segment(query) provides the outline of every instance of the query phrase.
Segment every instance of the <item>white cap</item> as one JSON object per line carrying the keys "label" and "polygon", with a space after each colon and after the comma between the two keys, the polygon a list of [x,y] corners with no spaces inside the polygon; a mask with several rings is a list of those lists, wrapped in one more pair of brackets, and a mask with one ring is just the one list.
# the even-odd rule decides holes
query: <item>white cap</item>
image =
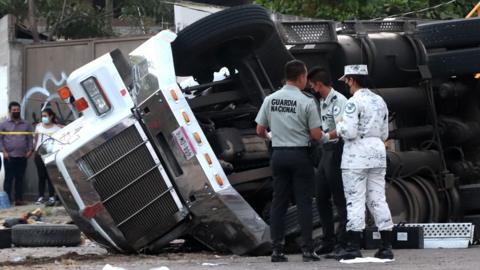
{"label": "white cap", "polygon": [[338,80],[344,81],[346,76],[349,75],[368,75],[368,70],[367,65],[360,64],[358,65],[346,65],[344,68],[344,75]]}

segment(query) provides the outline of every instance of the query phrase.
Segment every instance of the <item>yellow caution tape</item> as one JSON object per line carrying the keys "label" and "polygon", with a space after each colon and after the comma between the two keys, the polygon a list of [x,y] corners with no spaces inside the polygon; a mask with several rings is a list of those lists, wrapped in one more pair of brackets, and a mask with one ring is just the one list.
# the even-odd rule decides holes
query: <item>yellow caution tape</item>
{"label": "yellow caution tape", "polygon": [[13,131],[10,132],[0,131],[0,135],[31,135],[40,134],[38,135],[42,134],[50,136],[54,133],[43,133],[29,132]]}
{"label": "yellow caution tape", "polygon": [[17,131],[14,131],[10,132],[0,132],[0,135],[32,135],[35,133],[33,132],[23,132]]}

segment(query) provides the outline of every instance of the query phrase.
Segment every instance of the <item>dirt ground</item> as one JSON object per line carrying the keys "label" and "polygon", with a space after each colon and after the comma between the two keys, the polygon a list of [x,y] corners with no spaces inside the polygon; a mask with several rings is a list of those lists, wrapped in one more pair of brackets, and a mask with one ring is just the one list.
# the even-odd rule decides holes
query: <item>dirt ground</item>
{"label": "dirt ground", "polygon": [[[391,269],[405,270],[414,269],[431,270],[446,269],[450,270],[461,269],[478,269],[480,247],[476,246],[466,249],[435,249],[413,250],[395,250],[396,262],[382,264],[378,263],[358,264],[353,265],[343,264],[331,259],[324,259],[319,262],[302,263],[300,254],[289,255],[289,262],[273,264],[269,262],[269,257],[252,257],[218,254],[214,252],[176,252],[174,248],[158,255],[129,255],[111,254],[91,241],[85,240],[80,247],[32,248],[14,248],[0,249],[0,269],[57,269],[61,270],[72,269],[107,269],[107,264],[129,270],[136,269],[142,270],[209,269],[282,269],[286,270],[297,269]],[[70,219],[62,207],[53,207],[45,210],[44,222],[61,224],[68,223]],[[35,210],[38,206],[30,205],[0,211],[0,220],[9,217],[18,217],[22,213]],[[373,256],[374,250],[363,251],[364,256]]]}
{"label": "dirt ground", "polygon": [[[198,253],[170,253],[153,256],[141,255],[114,255],[103,253],[71,253],[80,251],[76,248],[50,249],[51,248],[30,249],[0,250],[0,268],[5,270],[16,269],[57,269],[61,270],[72,269],[103,269],[108,264],[125,269],[153,270],[154,269],[160,270],[193,269],[280,269],[285,270],[300,269],[389,269],[408,270],[412,269],[432,270],[443,269],[447,270],[466,269],[478,269],[479,260],[478,256],[480,249],[476,248],[465,249],[395,250],[396,261],[384,264],[376,263],[359,264],[351,265],[343,264],[331,259],[325,259],[319,262],[302,263],[300,254],[289,255],[290,262],[273,264],[269,262],[269,257],[245,257],[230,255],[219,255],[210,252]],[[28,258],[24,262],[4,261],[6,253],[24,254],[31,253],[42,254],[46,256],[37,258]],[[364,256],[372,256],[374,251],[364,251]],[[47,254],[58,252],[65,254],[54,256]]]}

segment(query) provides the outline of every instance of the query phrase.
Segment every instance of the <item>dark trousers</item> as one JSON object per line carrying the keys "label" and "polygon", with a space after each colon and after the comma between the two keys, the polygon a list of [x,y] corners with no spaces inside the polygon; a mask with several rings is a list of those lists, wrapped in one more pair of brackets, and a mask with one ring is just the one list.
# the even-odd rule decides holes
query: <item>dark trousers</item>
{"label": "dark trousers", "polygon": [[312,200],[314,185],[314,174],[313,165],[309,157],[307,149],[296,149],[274,148],[271,161],[274,182],[273,183],[274,190],[271,211],[271,221],[270,223],[273,248],[278,248],[282,246],[284,242],[285,220],[286,211],[289,205],[292,192],[293,192],[298,211],[298,219],[301,229],[301,234],[303,242],[302,249],[313,249],[312,232]]}
{"label": "dark trousers", "polygon": [[15,182],[15,201],[23,201],[23,183],[25,171],[27,163],[27,159],[24,157],[10,157],[4,160],[5,166],[5,176],[4,189],[7,194],[12,202],[12,192],[13,182]]}
{"label": "dark trousers", "polygon": [[340,168],[343,149],[343,142],[340,141],[336,143],[328,143],[324,145],[323,150],[316,177],[316,196],[317,206],[322,224],[322,227],[325,241],[331,243],[335,242],[335,236],[334,219],[332,201],[337,211],[337,220],[339,224],[338,233],[338,238],[342,239],[345,233],[347,219],[346,202],[343,185],[341,168]]}
{"label": "dark trousers", "polygon": [[38,188],[39,193],[39,197],[43,197],[45,192],[45,187],[48,182],[48,187],[49,197],[53,197],[54,195],[54,189],[49,177],[44,163],[40,155],[36,154],[35,157],[35,162],[37,170],[38,178],[39,181],[38,185],[39,189]]}

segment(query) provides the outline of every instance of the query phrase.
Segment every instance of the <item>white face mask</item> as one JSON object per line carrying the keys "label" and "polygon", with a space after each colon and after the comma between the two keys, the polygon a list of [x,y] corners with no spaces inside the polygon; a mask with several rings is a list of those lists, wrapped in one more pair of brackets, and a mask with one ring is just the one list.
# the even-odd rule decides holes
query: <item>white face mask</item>
{"label": "white face mask", "polygon": [[42,117],[41,121],[42,119],[42,123],[47,124],[50,122],[49,119],[49,117],[44,117],[46,116]]}

